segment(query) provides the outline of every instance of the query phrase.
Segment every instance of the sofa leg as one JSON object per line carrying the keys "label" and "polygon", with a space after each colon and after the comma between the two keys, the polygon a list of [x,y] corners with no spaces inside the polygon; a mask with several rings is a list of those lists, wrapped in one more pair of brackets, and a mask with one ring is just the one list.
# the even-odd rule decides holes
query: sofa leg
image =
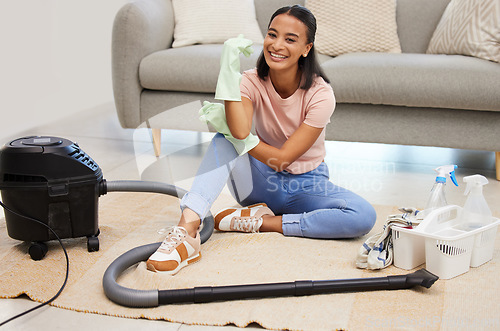
{"label": "sofa leg", "polygon": [[498,152],[495,152],[496,158],[496,162],[495,160],[496,166],[496,179],[500,181],[500,152],[496,151]]}
{"label": "sofa leg", "polygon": [[155,156],[160,156],[161,152],[161,129],[157,128],[153,128],[151,129],[152,133],[152,138]]}

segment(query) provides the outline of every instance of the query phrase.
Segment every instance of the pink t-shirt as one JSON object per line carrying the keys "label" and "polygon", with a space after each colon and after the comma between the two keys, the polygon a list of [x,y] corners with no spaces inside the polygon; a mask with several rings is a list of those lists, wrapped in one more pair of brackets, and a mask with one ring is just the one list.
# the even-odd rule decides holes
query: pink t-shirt
{"label": "pink t-shirt", "polygon": [[298,88],[293,95],[284,99],[277,93],[268,76],[264,81],[259,78],[256,69],[244,71],[240,85],[241,95],[251,100],[254,108],[254,115],[253,120],[256,132],[260,140],[279,149],[303,122],[310,126],[323,129],[319,137],[309,150],[288,166],[285,170],[293,174],[301,174],[315,169],[324,159],[326,153],[325,148],[325,129],[335,108],[335,99],[332,88],[319,76],[315,78],[311,87],[307,90]]}

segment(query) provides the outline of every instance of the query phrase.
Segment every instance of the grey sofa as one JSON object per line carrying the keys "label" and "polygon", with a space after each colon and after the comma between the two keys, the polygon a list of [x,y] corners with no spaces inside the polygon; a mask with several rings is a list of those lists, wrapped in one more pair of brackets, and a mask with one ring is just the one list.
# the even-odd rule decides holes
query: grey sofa
{"label": "grey sofa", "polygon": [[[397,27],[403,54],[377,53],[353,53],[332,57],[319,55],[323,69],[331,81],[337,100],[337,106],[326,132],[327,139],[331,140],[444,147],[496,151],[496,178],[500,180],[500,64],[472,57],[456,55],[430,55],[425,53],[432,34],[449,0],[397,0]],[[213,100],[219,67],[219,62],[222,45],[195,45],[172,49],[174,15],[171,0],[140,0],[125,5],[117,14],[113,28],[112,51],[112,73],[115,102],[120,123],[125,128],[136,128],[145,122],[156,128],[154,136],[158,143],[158,129],[199,129],[197,118],[197,107],[179,107],[196,101]],[[257,19],[262,32],[266,33],[268,20],[276,9],[287,4],[304,4],[304,1],[268,0],[255,0]],[[255,45],[255,53],[249,58],[242,57],[241,64],[242,71],[254,67],[262,46]],[[149,121],[160,114],[167,115],[173,109],[172,116],[157,126]]]}

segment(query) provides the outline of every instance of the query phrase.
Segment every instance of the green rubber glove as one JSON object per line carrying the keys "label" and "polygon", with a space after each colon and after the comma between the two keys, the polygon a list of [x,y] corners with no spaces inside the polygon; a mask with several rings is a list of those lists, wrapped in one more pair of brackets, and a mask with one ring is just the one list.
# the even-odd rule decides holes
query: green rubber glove
{"label": "green rubber glove", "polygon": [[243,155],[252,149],[257,146],[260,140],[256,136],[251,133],[245,139],[241,140],[237,139],[233,137],[227,124],[224,105],[217,103],[212,103],[205,101],[202,108],[199,110],[200,120],[211,124],[219,133],[223,134],[226,139],[232,143],[236,150],[239,155]]}
{"label": "green rubber glove", "polygon": [[247,57],[254,52],[252,47],[253,41],[246,39],[241,34],[236,38],[232,38],[225,41],[220,62],[220,70],[215,95],[215,99],[220,100],[237,101],[241,101],[240,86],[241,79],[239,54],[242,53]]}

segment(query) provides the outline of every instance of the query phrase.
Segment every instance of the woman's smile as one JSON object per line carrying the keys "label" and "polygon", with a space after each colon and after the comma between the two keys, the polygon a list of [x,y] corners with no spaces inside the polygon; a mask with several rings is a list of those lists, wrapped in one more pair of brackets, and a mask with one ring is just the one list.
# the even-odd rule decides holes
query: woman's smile
{"label": "woman's smile", "polygon": [[275,17],[270,24],[264,43],[264,55],[267,63],[271,71],[276,70],[298,70],[298,62],[301,56],[306,56],[313,44],[308,42],[307,37],[307,27],[300,20],[290,15],[282,14]]}
{"label": "woman's smile", "polygon": [[270,56],[270,58],[274,61],[275,61],[279,62],[284,60],[288,58],[287,56],[277,53],[273,52],[269,52]]}

